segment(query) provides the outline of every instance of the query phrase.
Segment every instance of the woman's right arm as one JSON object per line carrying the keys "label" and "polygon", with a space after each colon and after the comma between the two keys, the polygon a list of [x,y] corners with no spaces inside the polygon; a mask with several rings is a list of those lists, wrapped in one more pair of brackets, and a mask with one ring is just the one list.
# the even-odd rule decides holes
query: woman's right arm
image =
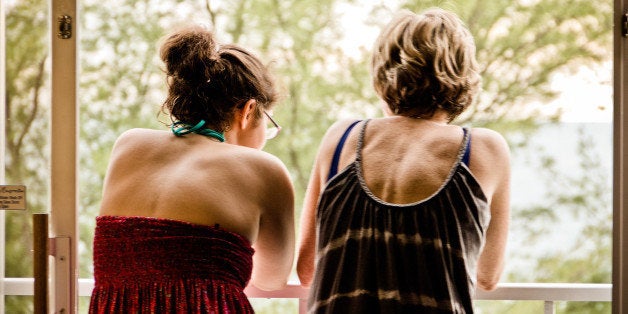
{"label": "woman's right arm", "polygon": [[297,267],[297,272],[301,285],[305,287],[310,286],[314,275],[315,267],[316,229],[316,221],[315,221],[317,201],[320,194],[320,177],[317,164],[316,162],[311,174],[304,201],[303,209],[301,214],[299,244],[298,250]]}
{"label": "woman's right arm", "polygon": [[[334,151],[341,136],[350,124],[356,120],[343,120],[337,122],[328,129],[321,142],[311,174],[307,189],[301,214],[299,243],[298,247],[297,268],[297,273],[302,286],[309,287],[313,279],[315,270],[316,228],[316,214],[318,202],[323,186],[325,185]],[[344,168],[340,164],[339,169]]]}

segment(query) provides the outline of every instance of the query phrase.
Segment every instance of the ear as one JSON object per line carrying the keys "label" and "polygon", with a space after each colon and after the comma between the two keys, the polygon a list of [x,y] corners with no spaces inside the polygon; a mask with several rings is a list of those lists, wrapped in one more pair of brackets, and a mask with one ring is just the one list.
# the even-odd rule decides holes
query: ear
{"label": "ear", "polygon": [[242,108],[238,109],[236,114],[238,119],[238,123],[241,129],[245,129],[251,125],[255,123],[255,112],[257,104],[255,99],[249,99]]}

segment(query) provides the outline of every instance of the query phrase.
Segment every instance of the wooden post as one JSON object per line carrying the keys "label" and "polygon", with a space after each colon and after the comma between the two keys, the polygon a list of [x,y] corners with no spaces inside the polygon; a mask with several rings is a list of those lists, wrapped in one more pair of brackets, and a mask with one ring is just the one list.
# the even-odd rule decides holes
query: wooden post
{"label": "wooden post", "polygon": [[77,51],[79,23],[78,12],[78,0],[52,0],[50,13],[52,21],[51,44],[51,86],[50,153],[50,236],[53,240],[55,260],[52,270],[51,297],[51,307],[53,312],[71,314],[78,313],[77,287],[78,283],[78,258],[77,247],[79,235],[77,224],[78,193],[77,180],[78,111],[77,100]]}
{"label": "wooden post", "polygon": [[49,270],[48,263],[49,259],[48,248],[48,214],[33,214],[33,246],[34,254],[33,258],[34,276],[34,314],[48,314],[48,278]]}
{"label": "wooden post", "polygon": [[612,314],[624,314],[628,312],[628,187],[628,54],[628,7],[628,0],[614,0],[614,27],[613,31],[614,49],[614,78],[613,82],[614,104],[614,122],[613,145],[614,149],[613,166],[613,255],[612,284],[613,292]]}

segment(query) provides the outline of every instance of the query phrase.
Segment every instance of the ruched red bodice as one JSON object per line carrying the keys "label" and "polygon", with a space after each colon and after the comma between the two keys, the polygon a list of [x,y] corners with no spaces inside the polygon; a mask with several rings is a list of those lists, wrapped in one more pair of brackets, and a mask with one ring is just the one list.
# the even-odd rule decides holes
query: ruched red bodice
{"label": "ruched red bodice", "polygon": [[94,241],[94,267],[95,287],[92,294],[89,313],[253,313],[253,309],[243,291],[251,276],[253,250],[248,240],[239,235],[216,226],[208,226],[167,219],[140,217],[98,216]]}

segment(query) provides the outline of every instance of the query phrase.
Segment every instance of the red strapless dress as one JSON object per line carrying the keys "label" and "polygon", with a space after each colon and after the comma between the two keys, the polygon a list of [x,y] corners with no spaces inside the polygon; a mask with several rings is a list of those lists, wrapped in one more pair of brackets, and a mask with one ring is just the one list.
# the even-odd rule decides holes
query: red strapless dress
{"label": "red strapless dress", "polygon": [[91,298],[89,313],[254,313],[253,309],[243,291],[251,277],[253,249],[247,239],[235,233],[216,227],[195,224],[174,220],[140,217],[100,216],[96,218],[96,226],[94,242],[94,268],[95,286]]}

